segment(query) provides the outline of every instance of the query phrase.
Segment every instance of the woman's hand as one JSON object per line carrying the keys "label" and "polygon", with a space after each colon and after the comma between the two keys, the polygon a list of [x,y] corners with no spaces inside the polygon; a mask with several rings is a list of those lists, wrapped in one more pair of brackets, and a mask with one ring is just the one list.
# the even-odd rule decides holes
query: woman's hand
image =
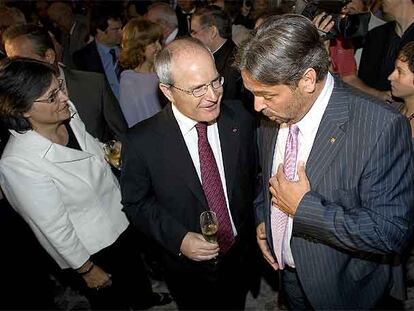
{"label": "woman's hand", "polygon": [[111,275],[105,272],[103,269],[96,265],[94,265],[92,269],[87,273],[83,275],[82,276],[86,283],[89,288],[98,290],[102,288],[108,287],[112,285]]}

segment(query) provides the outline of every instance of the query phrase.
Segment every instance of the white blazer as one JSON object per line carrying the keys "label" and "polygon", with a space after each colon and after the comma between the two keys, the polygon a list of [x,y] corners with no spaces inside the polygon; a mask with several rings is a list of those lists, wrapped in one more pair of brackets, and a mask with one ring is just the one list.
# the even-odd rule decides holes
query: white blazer
{"label": "white blazer", "polygon": [[[32,130],[21,134],[11,130],[11,136],[0,161],[0,184],[8,200],[14,209],[25,219],[32,229],[40,242],[61,268],[79,268],[91,255],[112,244],[127,227],[129,223],[125,215],[121,210],[121,196],[118,182],[112,173],[110,167],[105,161],[101,143],[86,132],[84,125],[76,113],[70,121],[70,125],[77,139],[82,151],[77,150],[54,143]],[[69,102],[72,113],[76,112],[73,104]]]}

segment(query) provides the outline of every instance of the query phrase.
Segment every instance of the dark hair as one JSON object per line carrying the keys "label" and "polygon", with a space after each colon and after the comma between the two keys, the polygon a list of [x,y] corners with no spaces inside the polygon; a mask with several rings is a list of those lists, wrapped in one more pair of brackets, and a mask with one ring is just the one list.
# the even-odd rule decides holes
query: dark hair
{"label": "dark hair", "polygon": [[226,12],[219,7],[215,5],[210,5],[208,6],[202,7],[196,10],[193,17],[199,17],[200,25],[204,27],[205,26],[214,26],[218,29],[219,35],[223,38],[227,39],[231,38],[232,34],[232,29],[231,22],[230,18]]}
{"label": "dark hair", "polygon": [[407,62],[409,67],[410,71],[414,73],[414,41],[410,41],[412,42],[409,42],[402,47],[398,53],[398,59],[404,62]]}
{"label": "dark hair", "polygon": [[43,62],[28,58],[17,57],[19,58],[6,58],[0,62],[0,117],[3,123],[8,129],[12,129],[18,132],[22,132],[33,129],[28,119],[22,115],[31,109],[33,102],[46,92],[49,87],[56,72],[52,66]]}
{"label": "dark hair", "polygon": [[142,64],[145,60],[145,48],[152,43],[159,41],[161,42],[163,37],[161,26],[150,21],[139,18],[133,18],[127,23],[123,29],[122,44],[122,49],[119,57],[119,61],[123,68],[128,69],[133,69]]}
{"label": "dark hair", "polygon": [[240,70],[246,70],[256,80],[265,84],[274,85],[282,85],[297,86],[307,68],[313,68],[317,75],[317,81],[322,80],[326,76],[329,66],[329,59],[327,51],[322,42],[318,32],[314,25],[304,16],[293,14],[286,14],[278,16],[270,16],[257,28],[252,37],[242,44],[236,58],[236,63]]}
{"label": "dark hair", "polygon": [[47,50],[51,49],[55,51],[54,45],[50,35],[46,29],[40,26],[33,24],[26,24],[24,25],[17,25],[11,26],[4,32],[3,37],[3,42],[10,40],[16,39],[17,37],[24,36],[28,38],[32,42],[35,53],[39,56],[43,58]]}
{"label": "dark hair", "polygon": [[90,28],[90,32],[94,37],[97,33],[97,29],[104,31],[108,28],[109,24],[108,23],[109,20],[120,21],[122,21],[121,14],[118,10],[118,9],[110,7],[111,6],[97,6],[94,10],[91,15]]}

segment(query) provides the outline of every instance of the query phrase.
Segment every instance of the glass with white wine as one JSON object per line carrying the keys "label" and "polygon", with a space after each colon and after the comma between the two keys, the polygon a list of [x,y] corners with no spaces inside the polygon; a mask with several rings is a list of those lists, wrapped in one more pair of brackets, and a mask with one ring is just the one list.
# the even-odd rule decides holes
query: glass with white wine
{"label": "glass with white wine", "polygon": [[115,140],[110,140],[104,144],[103,148],[107,161],[114,167],[119,170],[121,169],[121,143]]}
{"label": "glass with white wine", "polygon": [[204,237],[208,242],[213,243],[217,243],[218,222],[217,219],[216,213],[212,211],[204,211],[200,216],[200,224],[202,233]]}

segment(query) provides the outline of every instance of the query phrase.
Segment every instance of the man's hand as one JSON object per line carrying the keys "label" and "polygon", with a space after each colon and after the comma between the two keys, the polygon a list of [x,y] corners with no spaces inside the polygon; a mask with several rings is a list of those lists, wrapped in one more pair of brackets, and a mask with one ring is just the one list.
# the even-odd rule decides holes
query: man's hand
{"label": "man's hand", "polygon": [[194,232],[188,232],[185,236],[182,242],[180,250],[182,254],[191,259],[195,261],[205,261],[213,259],[217,257],[219,252],[219,247],[217,243],[211,243],[206,241],[202,235]]}
{"label": "man's hand", "polygon": [[266,234],[265,227],[265,223],[263,222],[257,226],[256,231],[257,242],[262,253],[266,261],[271,265],[274,270],[278,270],[279,268],[278,264],[272,256],[267,244]]}
{"label": "man's hand", "polygon": [[303,162],[299,162],[298,167],[298,173],[299,181],[289,181],[286,177],[283,171],[283,166],[281,163],[279,166],[276,175],[272,177],[269,181],[270,185],[270,191],[272,195],[272,205],[277,208],[278,208],[287,214],[294,216],[296,212],[298,206],[303,197],[310,189],[310,184],[305,171],[305,167]]}
{"label": "man's hand", "polygon": [[318,30],[324,33],[328,33],[333,27],[335,23],[335,21],[333,20],[331,15],[327,15],[324,11],[316,16],[315,17],[312,22],[316,27]]}

